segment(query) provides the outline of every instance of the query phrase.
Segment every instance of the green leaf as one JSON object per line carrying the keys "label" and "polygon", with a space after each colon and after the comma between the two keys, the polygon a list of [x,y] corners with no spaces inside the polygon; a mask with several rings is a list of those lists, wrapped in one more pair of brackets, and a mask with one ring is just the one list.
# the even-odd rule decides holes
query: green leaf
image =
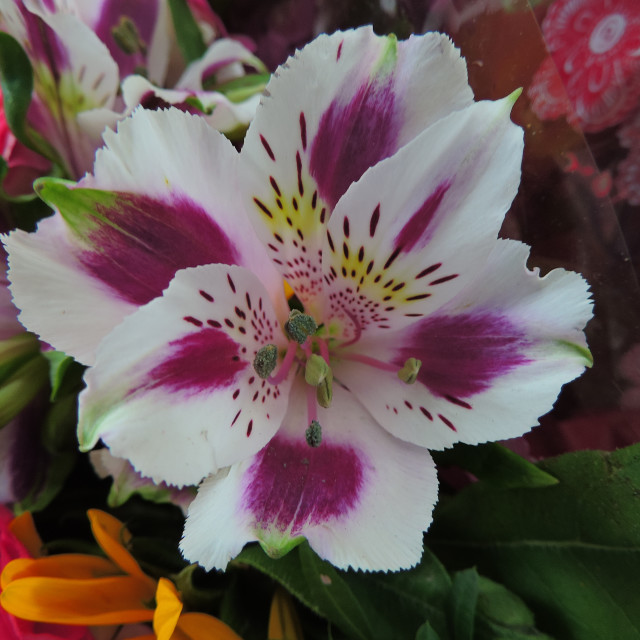
{"label": "green leaf", "polygon": [[495,443],[488,443],[476,446],[458,444],[451,449],[443,452],[433,452],[433,457],[439,465],[457,465],[473,473],[477,478],[497,487],[509,488],[542,487],[555,485],[559,482],[553,475],[543,470],[502,445]]}
{"label": "green leaf", "polygon": [[194,61],[202,57],[206,50],[206,46],[202,34],[198,25],[193,16],[186,0],[169,0],[169,5],[172,17],[178,45],[187,63]]}
{"label": "green leaf", "polygon": [[448,603],[450,628],[452,629],[454,640],[473,640],[476,607],[478,596],[478,575],[476,569],[472,568],[456,573],[453,577],[453,582]]}
{"label": "green leaf", "polygon": [[478,576],[478,585],[479,589],[476,614],[476,640],[494,640],[498,637],[502,640],[553,640],[547,635],[542,633],[535,628],[534,615],[521,599],[505,587],[483,576]]}
{"label": "green leaf", "polygon": [[440,637],[435,631],[432,627],[429,622],[425,622],[418,630],[415,637],[415,640],[440,640]]}
{"label": "green leaf", "polygon": [[233,103],[239,103],[244,101],[254,95],[263,91],[270,78],[270,73],[263,73],[261,74],[250,74],[230,80],[225,83],[221,84],[215,86],[215,90],[223,94]]}
{"label": "green leaf", "polygon": [[375,637],[365,613],[341,575],[328,563],[322,560],[309,548],[308,543],[304,542],[283,558],[276,560],[271,559],[257,546],[247,547],[236,560],[249,564],[262,571],[279,582],[310,609],[334,623],[351,637],[366,640]]}
{"label": "green leaf", "polygon": [[[69,386],[72,386],[75,391],[79,390],[79,382],[78,377],[81,377],[85,368],[75,362],[73,358],[60,351],[48,351],[43,353],[49,362],[49,376],[51,388],[50,400],[54,402],[62,395],[70,391]],[[71,377],[74,380],[70,381]]]}
{"label": "green leaf", "polygon": [[443,640],[448,638],[447,623],[444,611],[451,584],[449,575],[436,558],[426,548],[420,564],[415,569],[390,573],[367,573],[337,570],[328,563],[320,559],[305,542],[278,561],[271,559],[257,546],[245,548],[235,561],[248,564],[268,575],[281,584],[309,608],[335,625],[350,638],[366,638],[370,640],[413,639],[419,627],[428,620]]}
{"label": "green leaf", "polygon": [[33,72],[29,59],[19,43],[7,33],[0,32],[0,82],[4,99],[4,109],[7,122],[11,130],[19,141],[31,148],[32,144],[27,133],[26,124],[26,118],[31,99],[33,88]]}
{"label": "green leaf", "polygon": [[638,640],[640,636],[640,607],[638,603],[638,576],[640,572],[640,443],[612,453],[589,451],[571,453],[540,463],[541,469],[559,480],[556,486],[533,488],[499,488],[487,482],[479,482],[440,504],[430,533],[431,545],[445,559],[458,566],[476,565],[482,573],[502,583],[524,600],[534,613],[542,629],[563,640]]}

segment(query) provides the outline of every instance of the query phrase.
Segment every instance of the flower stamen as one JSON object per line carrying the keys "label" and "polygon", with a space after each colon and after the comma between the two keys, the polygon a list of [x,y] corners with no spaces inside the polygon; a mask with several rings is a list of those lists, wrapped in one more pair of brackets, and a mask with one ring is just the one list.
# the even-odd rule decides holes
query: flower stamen
{"label": "flower stamen", "polygon": [[305,432],[306,441],[309,446],[313,448],[320,446],[322,439],[322,432],[320,423],[316,420],[313,420]]}
{"label": "flower stamen", "polygon": [[314,319],[310,316],[301,312],[294,308],[290,313],[288,321],[285,325],[285,329],[289,336],[299,344],[302,345],[308,337],[313,335],[316,331],[318,327]]}
{"label": "flower stamen", "polygon": [[[275,375],[269,377],[268,380],[271,384],[277,385],[287,378],[296,355],[298,345],[294,342],[289,342],[287,348],[285,355],[279,369]],[[254,369],[255,367],[255,360],[254,362]]]}

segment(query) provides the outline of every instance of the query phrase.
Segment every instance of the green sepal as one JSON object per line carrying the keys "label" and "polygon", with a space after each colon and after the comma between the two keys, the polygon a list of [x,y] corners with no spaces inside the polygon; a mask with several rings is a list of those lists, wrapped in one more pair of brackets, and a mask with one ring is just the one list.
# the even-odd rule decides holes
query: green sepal
{"label": "green sepal", "polygon": [[279,559],[290,553],[295,548],[305,541],[305,537],[301,536],[291,538],[283,536],[284,537],[270,537],[266,540],[260,540],[259,543],[263,550],[271,559]]}
{"label": "green sepal", "polygon": [[169,0],[169,5],[179,48],[187,63],[192,62],[202,57],[206,51],[207,48],[199,27],[192,13],[186,0]]}
{"label": "green sepal", "polygon": [[[75,362],[73,358],[60,351],[48,351],[43,353],[44,357],[49,361],[49,376],[51,388],[50,401],[55,402],[59,397],[70,391],[67,387],[71,384],[74,386],[74,390],[79,391],[81,387],[79,378],[81,378],[84,367]],[[73,375],[74,379],[72,383],[69,380]]]}

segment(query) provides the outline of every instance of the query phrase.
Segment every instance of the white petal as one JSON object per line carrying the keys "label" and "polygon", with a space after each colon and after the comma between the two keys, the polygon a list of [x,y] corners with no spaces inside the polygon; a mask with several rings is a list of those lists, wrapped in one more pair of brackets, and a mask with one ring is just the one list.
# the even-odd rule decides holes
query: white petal
{"label": "white petal", "polygon": [[324,227],[335,204],[351,183],[358,180],[365,170],[396,151],[427,127],[452,111],[465,107],[473,98],[467,83],[465,64],[446,36],[432,33],[397,43],[394,37],[377,37],[369,26],[357,30],[319,36],[277,70],[269,83],[241,151],[247,174],[255,173],[249,181],[248,205],[252,208],[258,230],[281,272],[305,304],[311,305],[321,286],[321,274],[314,268],[324,235]]}
{"label": "white petal", "polygon": [[256,351],[266,344],[287,345],[267,293],[255,276],[244,268],[222,265],[209,265],[180,271],[165,293],[127,318],[101,343],[95,365],[85,376],[87,387],[80,396],[79,441],[83,450],[90,450],[101,437],[115,456],[128,459],[142,475],[178,485],[193,484],[220,468],[248,457],[263,447],[278,429],[287,405],[288,380],[274,386],[259,378],[252,366]]}
{"label": "white petal", "polygon": [[563,385],[581,374],[591,362],[583,330],[592,313],[587,284],[578,274],[557,269],[542,278],[525,268],[529,248],[514,241],[500,240],[475,282],[439,311],[401,332],[386,336],[384,340],[364,341],[351,349],[394,365],[399,369],[407,358],[415,357],[423,362],[415,384],[402,383],[395,374],[354,361],[345,360],[335,367],[335,375],[355,393],[380,423],[393,434],[407,441],[432,448],[443,448],[459,441],[472,444],[515,437],[529,431],[543,414],[551,409]]}
{"label": "white petal", "polygon": [[512,96],[499,101],[476,103],[443,119],[425,131],[395,154],[367,171],[340,200],[328,226],[323,252],[323,271],[325,278],[325,321],[338,317],[348,340],[395,330],[440,307],[473,281],[494,246],[497,233],[518,189],[523,145],[522,129],[511,122],[509,114],[514,100]]}
{"label": "white petal", "polygon": [[290,406],[280,431],[259,455],[205,481],[190,508],[181,547],[185,557],[208,568],[224,568],[246,542],[257,539],[274,556],[290,548],[300,536],[305,536],[314,550],[323,558],[342,568],[351,567],[366,570],[395,570],[412,566],[419,561],[422,551],[422,532],[430,525],[432,508],[437,496],[437,480],[434,466],[427,450],[398,441],[380,428],[351,394],[341,388],[336,388],[332,408],[319,411],[318,419],[322,425],[322,444],[314,449],[305,442],[305,383],[299,380],[292,390]]}

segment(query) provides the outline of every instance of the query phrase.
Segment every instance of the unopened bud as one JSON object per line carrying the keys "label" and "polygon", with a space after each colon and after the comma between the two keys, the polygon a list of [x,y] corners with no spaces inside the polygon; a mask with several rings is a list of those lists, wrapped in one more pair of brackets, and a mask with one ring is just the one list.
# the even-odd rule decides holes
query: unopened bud
{"label": "unopened bud", "polygon": [[272,344],[269,344],[259,349],[255,356],[253,363],[254,369],[259,376],[264,379],[268,378],[275,368],[277,363],[278,351],[276,346]]}
{"label": "unopened bud", "polygon": [[308,336],[313,335],[317,329],[317,325],[312,317],[297,310],[298,309],[293,309],[290,313],[288,321],[285,326],[286,331],[293,340],[300,344],[304,343]]}
{"label": "unopened bud", "polygon": [[306,441],[309,446],[313,448],[320,446],[322,439],[322,431],[320,423],[316,420],[312,420],[308,428],[306,429],[305,434]]}
{"label": "unopened bud", "polygon": [[403,367],[397,372],[399,379],[408,384],[412,384],[416,381],[422,362],[415,358],[408,358],[405,363]]}

